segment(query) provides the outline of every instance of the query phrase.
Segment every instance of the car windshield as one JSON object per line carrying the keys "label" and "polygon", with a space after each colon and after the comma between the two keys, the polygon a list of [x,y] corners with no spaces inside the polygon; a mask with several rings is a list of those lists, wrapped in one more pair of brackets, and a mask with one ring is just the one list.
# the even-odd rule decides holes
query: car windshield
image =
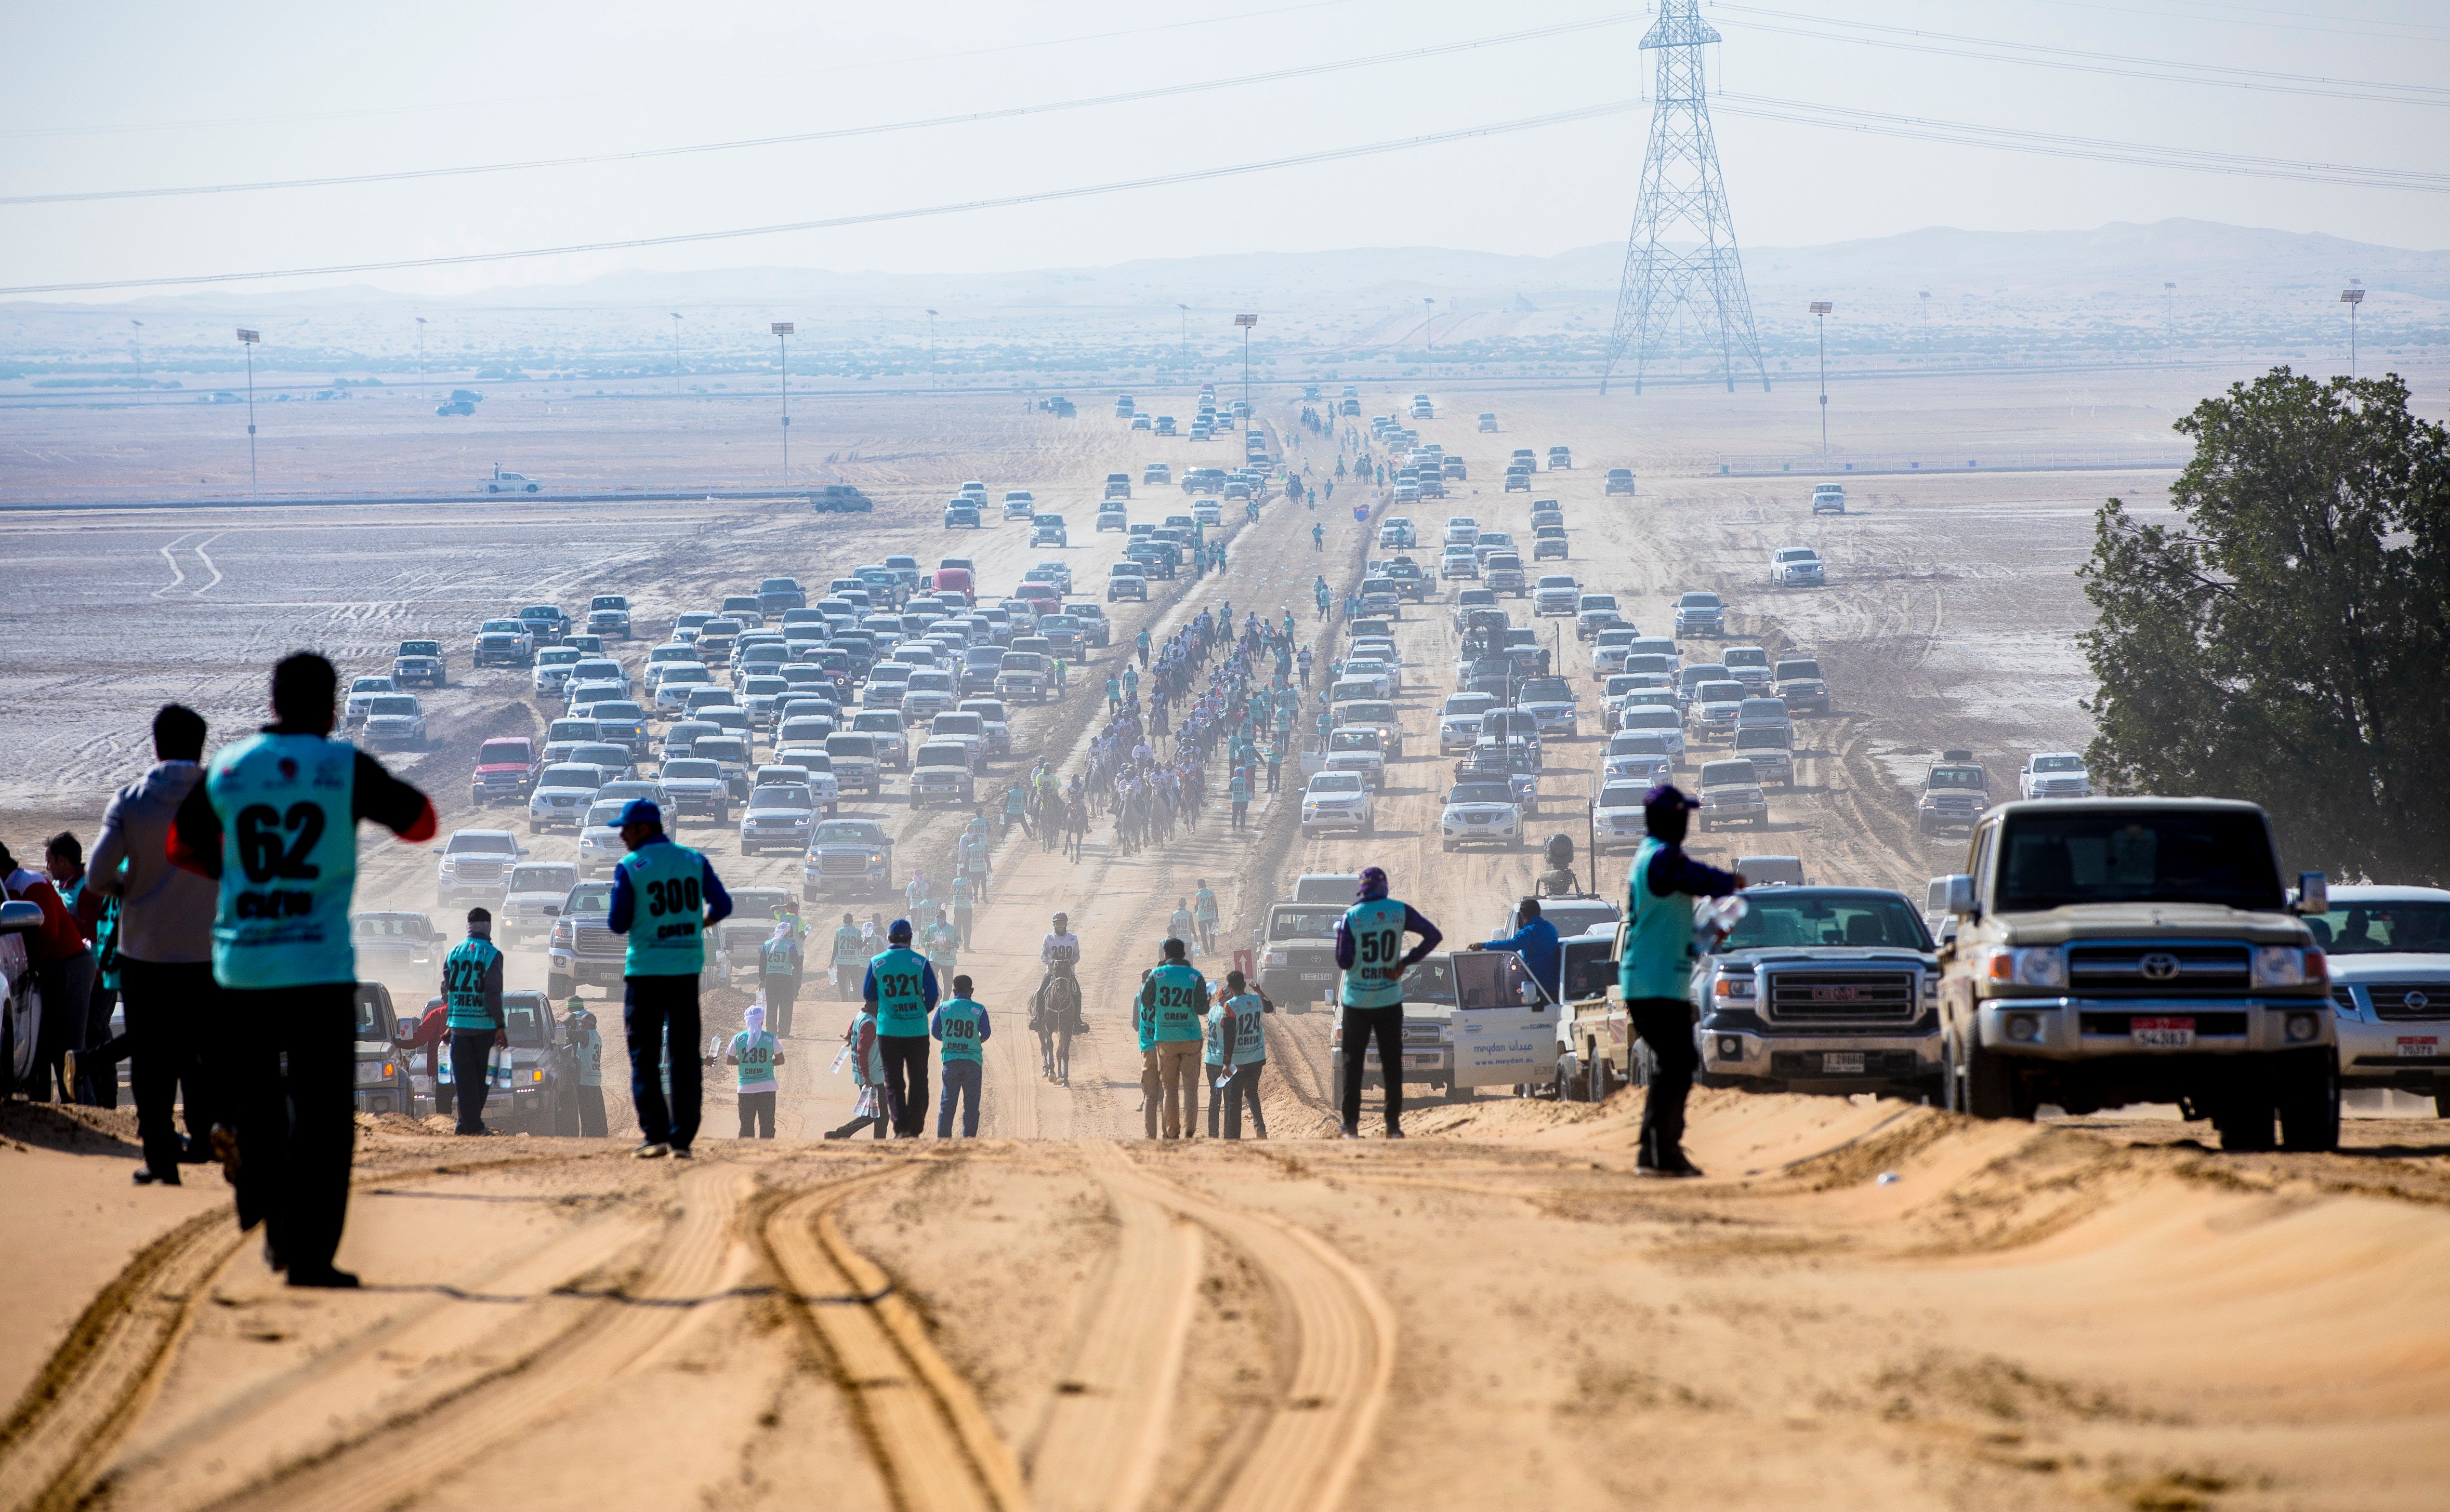
{"label": "car windshield", "polygon": [[2005,824],[2001,837],[1997,913],[2038,911],[2073,903],[2121,902],[2200,903],[2242,909],[2278,910],[2285,901],[2264,819],[2252,810],[2150,808],[2017,815]]}
{"label": "car windshield", "polygon": [[1699,776],[1700,785],[1703,787],[1733,785],[1750,785],[1758,782],[1757,770],[1749,759],[1711,763],[1703,766]]}
{"label": "car windshield", "polygon": [[1331,939],[1347,909],[1341,905],[1312,908],[1282,908],[1272,912],[1268,923],[1268,938],[1272,940],[1288,939]]}
{"label": "car windshield", "polygon": [[2340,904],[2308,921],[2324,950],[2335,955],[2402,953],[2450,953],[2450,901],[2395,901]]}
{"label": "car windshield", "polygon": [[1449,804],[1510,804],[1514,802],[1509,785],[1502,783],[1468,783],[1455,785],[1446,799]]}
{"label": "car windshield", "polygon": [[467,832],[463,831],[454,835],[448,844],[448,852],[455,855],[476,854],[514,854],[517,847],[513,837],[505,833]]}
{"label": "car windshield", "polygon": [[392,915],[360,915],[352,920],[352,934],[359,939],[428,939],[432,937],[431,925],[422,916]]}
{"label": "car windshield", "polygon": [[393,690],[392,679],[387,676],[368,676],[356,678],[352,684],[352,692],[388,692]]}
{"label": "car windshield", "polygon": [[374,698],[369,705],[369,713],[378,716],[407,716],[417,714],[418,707],[414,697],[386,696]]}
{"label": "car windshield", "polygon": [[431,641],[408,641],[401,644],[398,654],[401,656],[439,657],[439,643]]}
{"label": "car windshield", "polygon": [[1750,910],[1718,950],[1740,950],[1761,948],[1843,946],[1897,948],[1920,952],[1934,948],[1917,912],[1906,898],[1891,893],[1826,893],[1782,886],[1773,892],[1756,888],[1744,893]]}
{"label": "car windshield", "polygon": [[1357,776],[1346,774],[1320,774],[1312,779],[1310,785],[1311,791],[1317,794],[1348,794],[1363,791],[1361,779]]}
{"label": "car windshield", "polygon": [[1714,682],[1698,685],[1694,694],[1695,702],[1703,704],[1720,703],[1740,703],[1745,697],[1744,685],[1732,682]]}
{"label": "car windshield", "polygon": [[546,1042],[544,1026],[548,1019],[540,996],[533,994],[504,994],[502,1012],[508,1038],[514,1047],[539,1048]]}
{"label": "car windshield", "polygon": [[1717,594],[1704,592],[1688,592],[1680,597],[1679,608],[1713,609],[1720,607],[1721,602]]}
{"label": "car windshield", "polygon": [[1738,730],[1735,748],[1746,750],[1788,748],[1791,744],[1791,735],[1786,727],[1779,726],[1758,726]]}
{"label": "car windshield", "polygon": [[667,762],[664,766],[662,775],[666,781],[715,780],[721,777],[719,766],[715,761],[685,758]]}
{"label": "car windshield", "polygon": [[2082,758],[2073,755],[2038,756],[2032,761],[2032,769],[2036,772],[2081,772],[2084,768]]}
{"label": "car windshield", "polygon": [[1768,664],[1766,652],[1756,649],[1736,649],[1726,651],[1723,657],[1723,663],[1730,667],[1765,668]]}
{"label": "car windshield", "polygon": [[717,761],[744,762],[748,759],[747,744],[736,736],[702,737],[692,746],[692,754]]}
{"label": "car windshield", "polygon": [[814,806],[811,794],[805,785],[759,785],[752,793],[750,806],[759,809],[782,809],[809,810]]}
{"label": "car windshield", "polygon": [[558,765],[547,768],[539,780],[539,787],[577,787],[593,788],[600,785],[600,772],[593,765]]}
{"label": "car windshield", "polygon": [[1790,660],[1778,663],[1775,669],[1775,678],[1779,681],[1802,679],[1818,680],[1823,676],[1816,660]]}
{"label": "car windshield", "polygon": [[618,701],[603,701],[591,706],[596,719],[606,721],[639,720],[644,712],[636,703]]}
{"label": "car windshield", "polygon": [[841,821],[822,824],[817,826],[812,841],[812,844],[883,844],[882,830],[871,822]]}
{"label": "car windshield", "polygon": [[534,892],[564,893],[577,881],[575,867],[568,864],[545,864],[541,865],[524,865],[514,868],[509,886],[512,893]]}
{"label": "car windshield", "polygon": [[1476,715],[1485,713],[1496,706],[1496,700],[1493,695],[1483,693],[1462,693],[1449,696],[1443,712],[1449,715]]}
{"label": "car windshield", "polygon": [[1530,677],[1522,684],[1519,696],[1522,702],[1571,702],[1573,697],[1569,684],[1564,677]]}
{"label": "car windshield", "polygon": [[1602,789],[1597,805],[1601,808],[1640,808],[1648,790],[1643,785],[1633,783],[1609,784]]}
{"label": "car windshield", "polygon": [[1950,788],[1966,788],[1983,791],[1986,787],[1984,775],[1979,767],[1958,766],[1941,766],[1931,769],[1928,785],[1932,789]]}

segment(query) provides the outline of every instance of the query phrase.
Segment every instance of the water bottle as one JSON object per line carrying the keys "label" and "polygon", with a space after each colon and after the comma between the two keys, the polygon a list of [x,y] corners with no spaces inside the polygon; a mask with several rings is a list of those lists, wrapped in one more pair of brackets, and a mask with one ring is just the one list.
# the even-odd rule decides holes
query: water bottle
{"label": "water bottle", "polygon": [[1705,955],[1717,947],[1740,922],[1749,912],[1748,902],[1740,895],[1731,895],[1703,905],[1696,910],[1693,930],[1694,948],[1697,954]]}

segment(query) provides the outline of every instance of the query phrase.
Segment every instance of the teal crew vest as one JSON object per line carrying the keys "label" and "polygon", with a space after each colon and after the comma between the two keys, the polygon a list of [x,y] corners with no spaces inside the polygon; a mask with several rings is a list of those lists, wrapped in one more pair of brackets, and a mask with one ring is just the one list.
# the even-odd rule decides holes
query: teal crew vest
{"label": "teal crew vest", "polygon": [[1246,993],[1228,999],[1226,1005],[1232,1012],[1235,1033],[1231,1052],[1231,1062],[1236,1066],[1265,1062],[1266,1051],[1262,1018],[1263,1002],[1256,993]]}
{"label": "teal crew vest", "polygon": [[779,940],[770,938],[760,944],[761,975],[768,978],[798,978],[802,970],[802,951],[798,940],[788,936]]}
{"label": "teal crew vest", "polygon": [[1692,899],[1681,893],[1660,898],[1648,889],[1644,877],[1652,860],[1664,846],[1655,838],[1646,838],[1638,848],[1629,876],[1626,916],[1630,922],[1619,977],[1622,995],[1628,1001],[1643,998],[1686,999],[1690,984],[1694,919]]}
{"label": "teal crew vest", "polygon": [[1343,921],[1353,944],[1353,965],[1343,979],[1341,1004],[1351,1008],[1373,1009],[1399,1005],[1403,1001],[1402,970],[1407,906],[1390,898],[1354,903],[1348,911]]}
{"label": "teal crew vest", "polygon": [[924,958],[904,947],[893,947],[873,958],[869,966],[876,979],[878,1033],[885,1036],[924,1037],[927,1032],[927,1012],[923,991]]}
{"label": "teal crew vest", "polygon": [[737,1092],[748,1093],[775,1091],[778,1085],[773,1073],[773,1062],[779,1046],[773,1034],[762,1031],[752,1035],[745,1031],[732,1037],[729,1052],[737,1063]]}
{"label": "teal crew vest", "polygon": [[1157,968],[1150,978],[1155,998],[1154,1015],[1142,1034],[1151,1042],[1196,1041],[1202,1037],[1200,1025],[1207,995],[1205,976],[1188,964],[1169,963]]}
{"label": "teal crew vest", "polygon": [[941,1001],[937,1016],[942,1044],[941,1059],[946,1062],[959,1061],[982,1062],[982,1037],[981,1031],[984,1011],[982,1005],[968,998],[955,998]]}
{"label": "teal crew vest", "polygon": [[259,733],[215,753],[204,778],[208,802],[223,826],[222,866],[213,936],[213,967],[218,984],[237,990],[354,982],[356,974],[349,918],[356,861],[353,805],[355,747],[318,735]]}
{"label": "teal crew vest", "polygon": [[634,903],[625,960],[624,976],[695,976],[705,964],[703,882],[705,863],[698,852],[667,841],[651,843],[625,856],[618,864],[629,871]]}
{"label": "teal crew vest", "polygon": [[500,960],[500,953],[489,940],[473,936],[462,940],[446,958],[443,972],[448,1027],[453,1030],[488,1030],[499,1027],[485,1000],[485,981],[493,964]]}

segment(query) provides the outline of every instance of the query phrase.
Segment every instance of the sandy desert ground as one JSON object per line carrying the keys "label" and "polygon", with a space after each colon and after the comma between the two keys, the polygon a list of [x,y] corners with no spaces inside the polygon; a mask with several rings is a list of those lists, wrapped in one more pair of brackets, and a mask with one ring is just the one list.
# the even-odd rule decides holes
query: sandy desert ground
{"label": "sandy desert ground", "polygon": [[[731,1098],[714,1090],[695,1168],[630,1163],[624,1140],[452,1140],[402,1118],[365,1119],[345,1264],[370,1283],[352,1297],[282,1290],[231,1228],[217,1185],[131,1192],[132,1118],[10,1106],[0,1185],[21,1281],[0,1300],[0,1503],[10,1507],[766,1505],[1147,1507],[1613,1505],[2250,1508],[2438,1506],[2450,1382],[2450,1310],[2433,1281],[2450,1247],[2450,1137],[2433,1118],[2360,1116],[2338,1155],[2222,1156],[2166,1111],[1998,1126],[1892,1102],[1699,1094],[1693,1151],[1712,1178],[1665,1192],[1630,1175],[1639,1090],[1594,1108],[1491,1097],[1415,1108],[1408,1144],[1329,1144],[1328,1017],[1286,1014],[1271,1026],[1268,1144],[1145,1146],[1123,1004],[1177,897],[1211,879],[1237,944],[1295,874],[1376,863],[1458,943],[1490,934],[1535,869],[1530,852],[1439,852],[1431,719],[1454,642],[1438,599],[1404,617],[1413,754],[1391,769],[1375,836],[1300,838],[1284,792],[1239,836],[1214,818],[1165,850],[1063,858],[1010,844],[963,965],[1006,1031],[989,1044],[985,1138],[973,1145],[808,1143],[850,1100],[824,1065],[847,1013],[815,986],[804,1000],[773,1145],[730,1141]],[[628,591],[649,628],[772,572],[810,577],[895,550],[976,554],[993,586],[1034,559],[1011,527],[944,542],[935,507],[963,478],[1031,489],[1082,519],[1103,474],[1196,449],[1129,432],[1086,393],[1078,421],[1028,415],[1014,397],[860,402],[802,413],[794,444],[880,498],[873,517],[822,519],[777,502],[11,511],[0,797],[12,844],[95,824],[109,786],[142,769],[144,720],[165,696],[195,703],[224,734],[252,723],[266,661],[297,645],[375,670],[403,634],[463,635],[513,602]],[[1761,836],[1702,836],[1701,855],[1795,852],[1815,880],[1919,889],[1954,858],[1914,833],[1905,780],[1940,746],[1973,746],[1994,773],[2086,740],[2078,565],[2102,495],[2162,509],[2170,474],[2153,470],[1863,478],[1844,517],[1811,519],[1803,482],[1715,475],[1718,456],[1804,448],[1808,394],[1479,395],[1429,385],[1444,417],[1421,428],[1468,459],[1473,479],[1418,512],[1523,527],[1529,499],[1497,490],[1507,450],[1570,444],[1579,466],[1538,479],[1575,527],[1572,570],[1650,630],[1683,589],[1725,592],[1737,639],[1818,652],[1838,695]],[[1940,445],[2150,456],[2207,383],[2198,372],[1858,388],[1834,424],[1864,454]],[[673,429],[646,404],[489,418],[500,461],[560,483],[725,473],[724,448],[771,444],[745,415]],[[1117,608],[1118,644],[1216,603],[1307,613],[1311,573],[1351,581],[1365,543],[1341,511],[1313,555],[1307,514],[1278,503],[1234,536],[1231,572]],[[477,741],[543,724],[524,673],[466,670],[431,708],[432,746],[393,764],[435,793],[446,825],[481,824],[463,784]],[[1018,1019],[1048,912],[1081,920],[1092,1025],[1068,1089],[1044,1082]],[[111,414],[44,413],[5,473],[16,484],[88,470],[112,489],[208,470],[175,448],[129,466]],[[292,456],[336,490],[453,473],[417,434],[320,410]],[[1533,834],[1579,831],[1597,746],[1588,736],[1552,757]],[[1077,761],[1092,713],[1081,696],[1016,720],[1015,760]],[[429,907],[429,857],[367,840],[360,899]],[[943,868],[958,821],[885,802],[903,864]],[[726,829],[688,826],[729,881],[784,884],[797,863],[740,854]],[[1770,551],[1799,542],[1831,560],[1828,589],[1779,593],[1766,583]],[[1081,532],[1067,555],[1086,584],[1121,546]],[[1603,498],[1604,468],[1640,473],[1635,499]],[[541,953],[514,955],[512,986],[543,986]],[[1176,491],[1140,488],[1134,517],[1162,514]],[[709,1027],[732,1025],[744,999],[717,993]]]}

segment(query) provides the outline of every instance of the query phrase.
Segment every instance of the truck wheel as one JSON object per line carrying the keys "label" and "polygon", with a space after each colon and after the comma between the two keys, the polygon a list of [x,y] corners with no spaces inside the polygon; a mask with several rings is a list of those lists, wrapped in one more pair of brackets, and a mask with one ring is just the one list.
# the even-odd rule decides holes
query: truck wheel
{"label": "truck wheel", "polygon": [[2285,1076],[2277,1100],[2282,1148],[2289,1152],[2324,1153],[2337,1150],[2340,1139],[2341,1101],[2335,1053],[2325,1049],[2301,1053],[2300,1064]]}
{"label": "truck wheel", "polygon": [[1551,1090],[1555,1099],[1561,1104],[1582,1100],[1583,1095],[1577,1072],[1576,1057],[1569,1054],[1561,1054],[1556,1061]]}
{"label": "truck wheel", "polygon": [[548,973],[547,999],[555,1003],[565,1002],[574,991],[572,980],[567,975]]}
{"label": "truck wheel", "polygon": [[2026,1095],[2003,1056],[1976,1044],[1960,1046],[1963,1056],[1962,1083],[1963,1110],[1974,1117],[1985,1119],[2032,1118],[2034,1102]]}

